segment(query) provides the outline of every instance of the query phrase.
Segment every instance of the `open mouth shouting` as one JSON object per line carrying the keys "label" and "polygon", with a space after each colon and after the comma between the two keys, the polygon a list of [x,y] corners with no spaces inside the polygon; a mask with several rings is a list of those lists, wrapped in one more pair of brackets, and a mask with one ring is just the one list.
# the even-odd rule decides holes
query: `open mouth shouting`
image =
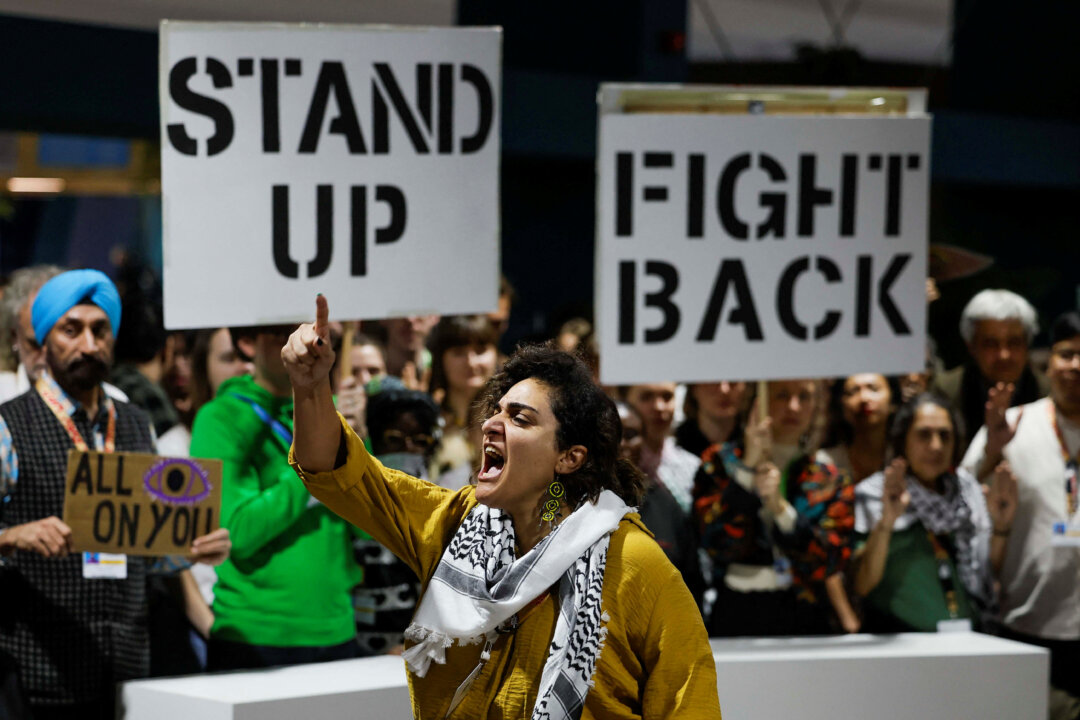
{"label": "open mouth shouting", "polygon": [[485,442],[483,453],[483,460],[482,465],[477,477],[481,481],[493,480],[499,477],[502,472],[505,461],[504,455],[491,444]]}

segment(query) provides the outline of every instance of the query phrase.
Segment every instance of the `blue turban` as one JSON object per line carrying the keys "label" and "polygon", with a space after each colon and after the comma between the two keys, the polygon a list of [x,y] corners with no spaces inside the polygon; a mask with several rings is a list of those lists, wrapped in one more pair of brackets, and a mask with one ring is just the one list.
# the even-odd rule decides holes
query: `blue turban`
{"label": "blue turban", "polygon": [[89,301],[101,308],[107,314],[114,335],[119,331],[121,316],[121,301],[115,285],[104,273],[96,270],[84,269],[65,272],[52,278],[41,287],[33,304],[31,318],[35,336],[39,344],[44,344],[46,337],[61,317],[73,307],[85,301]]}

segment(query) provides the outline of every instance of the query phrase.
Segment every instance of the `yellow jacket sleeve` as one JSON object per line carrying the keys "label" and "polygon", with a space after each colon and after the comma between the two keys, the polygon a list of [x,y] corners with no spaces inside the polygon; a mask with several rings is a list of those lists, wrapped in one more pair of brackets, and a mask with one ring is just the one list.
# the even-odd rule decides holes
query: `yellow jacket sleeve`
{"label": "yellow jacket sleeve", "polygon": [[346,451],[345,465],[331,471],[316,473],[304,471],[296,461],[294,452],[290,449],[289,461],[312,495],[336,513],[369,534],[408,565],[425,583],[439,562],[442,551],[467,513],[476,503],[471,486],[455,492],[385,467],[368,453],[363,442],[339,414]]}

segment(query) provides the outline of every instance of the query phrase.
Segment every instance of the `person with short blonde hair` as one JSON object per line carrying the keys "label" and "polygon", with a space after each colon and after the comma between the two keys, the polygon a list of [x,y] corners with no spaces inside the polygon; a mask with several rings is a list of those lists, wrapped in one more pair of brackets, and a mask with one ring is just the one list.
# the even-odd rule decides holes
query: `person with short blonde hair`
{"label": "person with short blonde hair", "polygon": [[1021,490],[1012,533],[1001,540],[1008,543],[1000,576],[1002,592],[998,618],[1003,635],[1047,648],[1051,653],[1050,681],[1057,692],[1051,695],[1051,705],[1064,704],[1080,705],[1080,676],[1075,669],[1080,661],[1080,613],[1076,612],[1080,589],[1080,548],[1067,545],[1066,529],[1077,524],[1080,491],[1077,486],[1077,466],[1080,461],[1080,313],[1073,311],[1059,316],[1050,328],[1051,351],[1048,369],[1051,391],[1049,397],[1008,409],[998,403],[988,414],[988,420],[974,438],[961,464],[969,471],[988,478],[1004,459],[1011,467]]}

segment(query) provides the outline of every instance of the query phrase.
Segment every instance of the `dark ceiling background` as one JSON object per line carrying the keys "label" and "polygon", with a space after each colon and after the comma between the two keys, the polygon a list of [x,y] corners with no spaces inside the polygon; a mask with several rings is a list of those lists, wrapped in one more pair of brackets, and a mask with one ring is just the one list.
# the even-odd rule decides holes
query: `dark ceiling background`
{"label": "dark ceiling background", "polygon": [[[1080,19],[1080,3],[1042,1],[1021,5],[1005,0],[955,0],[952,59],[948,66],[871,62],[851,48],[802,46],[791,62],[688,63],[685,48],[687,5],[656,0],[524,3],[459,0],[457,21],[462,25],[501,25],[504,29],[502,237],[504,271],[518,292],[508,342],[551,333],[565,318],[591,313],[593,271],[596,90],[600,81],[678,82],[811,85],[928,86],[933,115],[931,242],[951,243],[995,257],[995,265],[977,276],[941,285],[942,297],[931,309],[931,328],[949,365],[963,356],[954,332],[963,303],[982,287],[1009,287],[1031,298],[1047,324],[1054,314],[1076,306],[1080,279],[1077,222],[1080,196],[1080,45],[1072,37]],[[157,33],[0,15],[0,129],[157,139],[158,135]],[[5,273],[37,256],[24,247],[34,236],[35,201],[26,201],[0,221],[0,264]]]}

